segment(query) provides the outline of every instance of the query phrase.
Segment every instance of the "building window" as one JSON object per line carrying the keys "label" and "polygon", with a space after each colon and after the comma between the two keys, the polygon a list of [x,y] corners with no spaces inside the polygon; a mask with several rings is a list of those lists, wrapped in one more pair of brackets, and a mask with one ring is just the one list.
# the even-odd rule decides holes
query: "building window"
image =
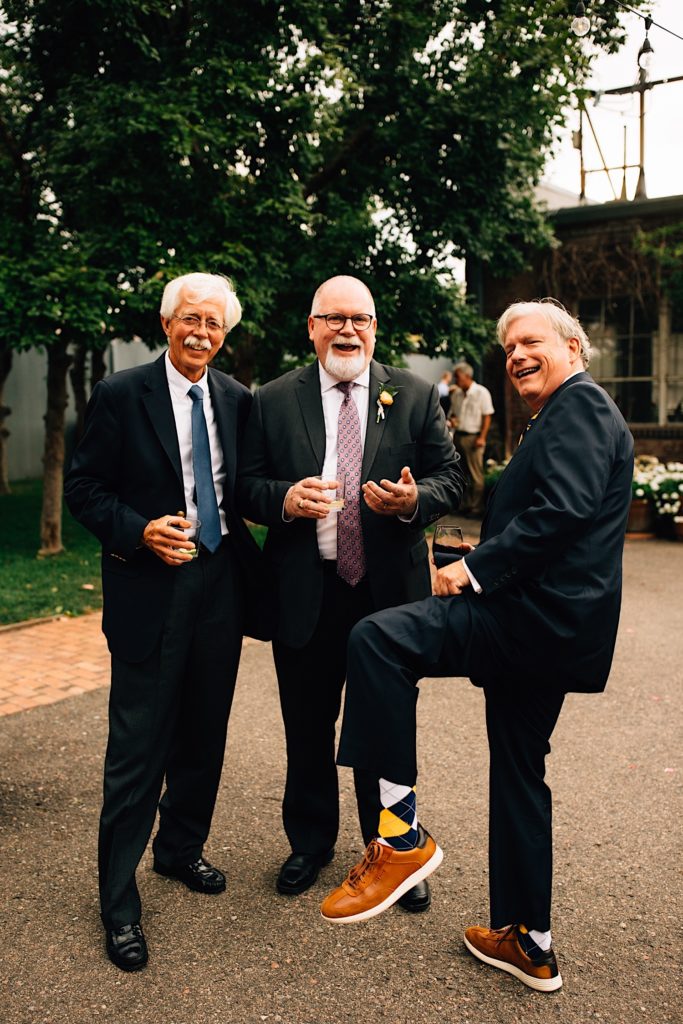
{"label": "building window", "polygon": [[670,318],[667,310],[660,312],[652,299],[643,303],[634,296],[607,299],[582,300],[579,304],[579,316],[591,341],[593,353],[589,370],[593,376],[610,394],[628,422],[634,424],[663,424],[683,420],[683,318],[679,313]]}

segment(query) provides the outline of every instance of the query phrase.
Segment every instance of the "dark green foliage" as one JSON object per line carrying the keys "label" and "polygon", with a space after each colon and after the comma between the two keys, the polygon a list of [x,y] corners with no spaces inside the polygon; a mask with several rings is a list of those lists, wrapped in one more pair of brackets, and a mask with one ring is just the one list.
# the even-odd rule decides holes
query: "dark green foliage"
{"label": "dark green foliage", "polygon": [[[103,345],[112,335],[158,343],[158,302],[164,280],[191,269],[223,271],[234,279],[246,313],[222,354],[224,366],[244,379],[267,379],[310,352],[304,320],[314,287],[328,275],[348,271],[368,280],[376,296],[380,327],[378,355],[393,361],[402,351],[476,351],[487,340],[487,329],[464,300],[452,272],[454,258],[472,255],[488,260],[501,274],[519,267],[521,246],[542,243],[548,230],[532,202],[532,190],[564,105],[587,69],[581,46],[569,29],[571,4],[557,0],[369,0],[217,2],[213,0],[6,0],[0,96],[0,168],[7,183],[0,196],[0,314],[9,318],[14,345],[49,345],[60,332],[72,341]],[[597,43],[612,46],[617,8],[606,4],[596,22]]]}

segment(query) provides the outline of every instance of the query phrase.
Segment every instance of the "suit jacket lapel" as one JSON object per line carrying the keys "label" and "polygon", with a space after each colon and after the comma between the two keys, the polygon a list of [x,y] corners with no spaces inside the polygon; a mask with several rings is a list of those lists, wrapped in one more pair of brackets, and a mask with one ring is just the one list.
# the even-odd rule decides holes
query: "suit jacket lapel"
{"label": "suit jacket lapel", "polygon": [[236,475],[236,441],[237,425],[236,421],[237,399],[236,394],[230,390],[229,385],[219,377],[215,370],[208,368],[208,375],[209,390],[214,414],[221,443],[226,474],[226,481],[224,487],[224,495],[232,494]]}
{"label": "suit jacket lapel", "polygon": [[382,365],[373,360],[370,365],[370,371],[368,417],[365,438],[361,479],[363,483],[370,478],[370,472],[378,450],[386,425],[386,411],[384,418],[377,419],[377,400],[379,392],[379,385],[390,380],[390,375]]}
{"label": "suit jacket lapel", "polygon": [[165,367],[165,353],[150,365],[144,385],[146,390],[142,397],[152,426],[178,477],[181,487],[183,487],[183,478],[176,426]]}
{"label": "suit jacket lapel", "polygon": [[322,472],[324,460],[326,440],[318,364],[317,360],[303,369],[299,377],[296,395],[300,411],[318,467],[318,471]]}

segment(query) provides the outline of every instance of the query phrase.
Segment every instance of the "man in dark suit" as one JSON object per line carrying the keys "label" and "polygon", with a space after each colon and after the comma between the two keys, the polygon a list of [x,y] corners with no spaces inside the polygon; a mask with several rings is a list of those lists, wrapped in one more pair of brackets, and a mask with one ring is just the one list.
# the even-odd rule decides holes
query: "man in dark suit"
{"label": "man in dark suit", "polygon": [[[161,322],[169,348],[156,362],[111,375],[95,387],[88,409],[84,435],[75,452],[64,490],[71,513],[102,542],[103,626],[111,654],[110,730],[104,769],[104,797],[99,836],[100,901],[110,960],[124,970],[139,970],[148,960],[135,872],[150,836],[158,804],[161,823],[154,841],[154,870],[204,894],[224,891],[225,876],[203,859],[222,767],[227,728],[245,625],[245,580],[255,580],[261,555],[236,509],[233,496],[238,451],[251,402],[250,392],[225,374],[206,367],[242,315],[240,305],[229,281],[217,275],[190,274],[168,283],[161,303]],[[202,522],[199,549],[184,531],[197,515]],[[159,804],[164,775],[167,789]]]}
{"label": "man in dark suit", "polygon": [[[579,323],[553,301],[513,304],[497,325],[509,379],[533,413],[529,425],[489,500],[479,547],[437,572],[434,598],[370,616],[356,627],[350,639],[346,706],[338,761],[411,788],[416,780],[415,710],[418,680],[423,676],[469,676],[484,689],[490,756],[490,840],[489,853],[491,928],[467,928],[466,947],[484,962],[509,972],[536,990],[552,991],[562,984],[551,944],[550,925],[552,859],[551,794],[543,779],[550,738],[567,691],[595,692],[604,689],[612,660],[620,609],[622,546],[631,493],[634,443],[618,408],[585,371],[590,345]],[[369,844],[363,864],[323,903],[322,914],[330,921],[363,920],[382,911],[416,880],[427,876],[441,861],[440,849],[419,826],[412,850],[397,851],[379,842]]]}
{"label": "man in dark suit", "polygon": [[[351,627],[368,612],[429,595],[431,586],[424,527],[458,505],[463,482],[435,388],[406,371],[383,366],[372,360],[377,322],[372,295],[362,281],[341,275],[324,282],[314,296],[307,327],[318,361],[263,386],[256,394],[246,433],[238,490],[242,514],[270,528],[264,550],[278,595],[279,622],[274,651],[289,759],[282,817],[292,851],[276,879],[279,893],[295,895],[309,888],[332,857],[339,824],[338,783],[334,760],[335,730],[346,671],[346,644]],[[359,771],[355,779],[361,826],[366,842],[374,835],[379,803],[376,780]],[[406,910],[427,910],[430,900],[428,887],[422,884],[402,901]],[[346,475],[345,509],[330,512],[330,492],[342,470]]]}

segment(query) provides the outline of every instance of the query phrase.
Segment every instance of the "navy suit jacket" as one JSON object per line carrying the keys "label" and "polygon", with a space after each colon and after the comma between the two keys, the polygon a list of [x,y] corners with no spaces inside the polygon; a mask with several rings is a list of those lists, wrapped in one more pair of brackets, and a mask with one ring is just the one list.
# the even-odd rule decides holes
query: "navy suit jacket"
{"label": "navy suit jacket", "polygon": [[601,691],[605,686],[612,661],[620,612],[623,541],[630,502],[633,467],[633,440],[621,413],[605,391],[585,371],[564,382],[553,394],[533,422],[490,495],[478,548],[467,556],[467,564],[484,591],[481,596],[465,591],[474,625],[473,675],[483,682],[491,672],[512,674],[575,691]]}
{"label": "navy suit jacket", "polygon": [[[432,592],[424,527],[457,507],[464,482],[439,402],[437,388],[406,371],[372,361],[370,366],[369,403],[361,481],[398,480],[403,466],[409,465],[418,487],[419,505],[417,518],[411,523],[373,513],[361,498],[361,515],[367,573],[374,606],[377,610],[426,597]],[[323,567],[317,543],[316,520],[300,518],[286,524],[282,518],[283,501],[289,487],[302,478],[322,472],[326,443],[318,361],[302,369],[296,369],[256,391],[246,433],[237,488],[239,507],[245,516],[270,528],[264,550],[278,591],[278,639],[297,649],[308,642],[318,621],[323,591]],[[377,399],[381,383],[399,388],[392,406],[385,408],[385,418],[377,421]]]}
{"label": "navy suit jacket", "polygon": [[[161,633],[178,567],[168,566],[140,543],[146,523],[165,514],[174,514],[185,507],[182,470],[175,422],[163,355],[152,363],[113,374],[95,386],[88,406],[84,434],[76,449],[65,482],[65,498],[72,515],[98,538],[102,544],[103,628],[113,655],[130,662],[141,661],[151,652]],[[208,367],[208,382],[226,469],[223,503],[229,532],[244,573],[248,630],[263,638],[267,633],[267,609],[259,549],[238,513],[234,501],[238,450],[253,397],[247,389],[224,373]]]}

